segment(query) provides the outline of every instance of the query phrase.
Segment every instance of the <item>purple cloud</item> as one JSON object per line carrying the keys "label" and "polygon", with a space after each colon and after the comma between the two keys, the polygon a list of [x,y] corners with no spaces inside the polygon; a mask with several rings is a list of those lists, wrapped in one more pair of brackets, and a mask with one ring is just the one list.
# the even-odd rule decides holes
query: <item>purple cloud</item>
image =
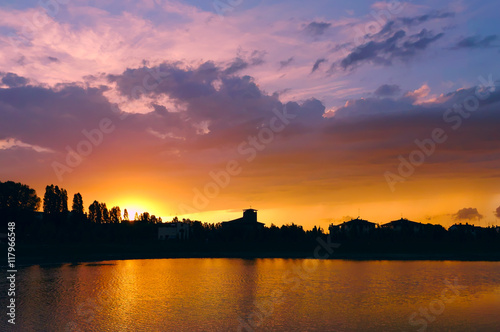
{"label": "purple cloud", "polygon": [[331,27],[331,23],[323,22],[316,22],[314,21],[310,23],[305,27],[305,31],[309,34],[313,36],[319,36],[324,34],[327,29]]}
{"label": "purple cloud", "polygon": [[377,88],[374,92],[375,95],[380,97],[393,96],[394,96],[400,93],[401,90],[399,86],[397,85],[392,85],[384,84]]}
{"label": "purple cloud", "polygon": [[[3,76],[1,80],[2,83],[6,85],[10,88],[22,87],[26,85],[29,81],[29,80],[25,78],[14,73],[10,73],[3,74]],[[2,74],[1,72],[0,75]]]}
{"label": "purple cloud", "polygon": [[327,59],[323,58],[316,60],[316,62],[315,62],[311,71],[311,73],[313,73],[318,70],[321,64],[327,62]]}
{"label": "purple cloud", "polygon": [[498,36],[496,35],[490,35],[482,38],[482,37],[478,35],[463,38],[457,42],[457,43],[454,47],[454,49],[471,49],[486,48],[499,47],[499,45],[492,45],[492,43],[498,40]]}
{"label": "purple cloud", "polygon": [[453,214],[453,218],[457,220],[479,220],[483,219],[483,215],[482,215],[478,212],[477,208],[462,208],[464,209],[460,209],[457,213]]}

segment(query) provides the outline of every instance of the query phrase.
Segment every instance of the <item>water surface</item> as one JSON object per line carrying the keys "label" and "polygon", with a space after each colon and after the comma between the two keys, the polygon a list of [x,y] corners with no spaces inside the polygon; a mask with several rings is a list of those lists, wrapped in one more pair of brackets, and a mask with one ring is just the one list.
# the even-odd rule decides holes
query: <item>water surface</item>
{"label": "water surface", "polygon": [[[17,313],[15,330],[21,331],[276,331],[496,331],[500,325],[500,262],[382,261],[315,260],[293,259],[159,259],[155,260],[131,260],[49,266],[33,266],[20,269],[17,275]],[[2,331],[6,330],[6,318],[0,324]],[[6,280],[1,280],[1,288],[8,289]],[[2,292],[2,305],[7,301]]]}

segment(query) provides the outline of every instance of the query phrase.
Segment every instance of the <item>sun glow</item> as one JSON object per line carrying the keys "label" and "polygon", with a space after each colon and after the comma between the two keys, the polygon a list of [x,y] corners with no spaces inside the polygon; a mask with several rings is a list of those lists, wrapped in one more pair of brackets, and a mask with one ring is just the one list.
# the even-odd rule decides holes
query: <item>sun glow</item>
{"label": "sun glow", "polygon": [[121,211],[123,217],[125,209],[128,211],[129,220],[134,220],[136,214],[140,215],[145,212],[147,212],[151,215],[156,215],[157,217],[161,217],[160,212],[160,207],[156,204],[146,199],[137,197],[128,197],[124,198],[117,199],[117,203],[116,205],[120,207]]}

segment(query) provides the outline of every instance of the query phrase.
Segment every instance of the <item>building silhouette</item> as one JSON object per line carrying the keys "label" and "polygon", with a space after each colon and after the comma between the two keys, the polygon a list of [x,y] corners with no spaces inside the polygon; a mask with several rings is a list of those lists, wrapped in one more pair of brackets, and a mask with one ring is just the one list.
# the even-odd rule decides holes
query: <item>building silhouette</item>
{"label": "building silhouette", "polygon": [[329,229],[331,234],[337,232],[345,234],[359,234],[357,235],[365,234],[369,234],[373,232],[377,228],[377,224],[359,218],[352,219],[339,225],[330,225]]}
{"label": "building silhouette", "polygon": [[243,212],[243,217],[228,221],[222,222],[222,227],[228,229],[254,230],[262,230],[264,227],[264,223],[258,222],[257,219],[257,210],[253,209],[244,209]]}
{"label": "building silhouette", "polygon": [[385,230],[389,230],[401,233],[418,233],[423,231],[425,226],[424,224],[417,222],[411,221],[405,218],[400,218],[402,219],[395,220],[385,224],[381,224],[381,228]]}
{"label": "building silhouette", "polygon": [[188,223],[182,222],[172,222],[170,223],[165,223],[158,227],[158,240],[170,240],[174,239],[185,240],[189,239],[190,227]]}

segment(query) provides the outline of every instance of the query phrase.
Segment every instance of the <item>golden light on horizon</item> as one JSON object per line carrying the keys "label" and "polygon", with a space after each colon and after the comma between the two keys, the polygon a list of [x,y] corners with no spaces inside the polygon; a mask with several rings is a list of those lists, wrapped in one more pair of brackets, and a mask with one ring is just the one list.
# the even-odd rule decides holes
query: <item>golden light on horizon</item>
{"label": "golden light on horizon", "polygon": [[147,212],[151,215],[156,215],[158,218],[160,215],[158,214],[162,208],[152,201],[142,197],[134,196],[136,197],[130,196],[132,197],[118,198],[115,205],[120,207],[123,218],[123,215],[126,208],[130,220],[134,220],[135,214],[140,215],[145,212]]}

